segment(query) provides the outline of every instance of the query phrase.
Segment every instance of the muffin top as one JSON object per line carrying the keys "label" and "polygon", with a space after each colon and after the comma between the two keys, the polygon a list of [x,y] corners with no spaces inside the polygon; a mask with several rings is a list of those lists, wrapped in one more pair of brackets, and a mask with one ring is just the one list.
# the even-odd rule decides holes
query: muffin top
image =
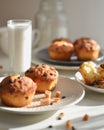
{"label": "muffin top", "polygon": [[30,77],[31,78],[35,80],[35,79],[39,78],[41,80],[53,80],[58,77],[58,71],[53,67],[45,64],[41,64],[39,65],[33,66],[28,69],[25,73],[25,75]]}
{"label": "muffin top", "polygon": [[52,42],[52,43],[49,47],[49,51],[54,51],[59,53],[63,52],[67,52],[74,51],[74,47],[71,41],[67,39],[63,38],[59,38],[61,39],[57,39],[53,41]]}
{"label": "muffin top", "polygon": [[19,93],[20,92],[24,94],[28,91],[34,91],[36,89],[37,85],[36,83],[32,81],[33,80],[25,76],[21,76],[17,74],[13,74],[15,75],[10,75],[3,79],[1,83],[0,84],[0,92],[3,92],[4,93],[8,91],[8,92],[12,94],[15,93]]}
{"label": "muffin top", "polygon": [[100,50],[100,47],[98,43],[94,40],[90,38],[79,38],[81,39],[77,39],[74,43],[75,51],[81,50],[82,49],[86,49],[88,51]]}

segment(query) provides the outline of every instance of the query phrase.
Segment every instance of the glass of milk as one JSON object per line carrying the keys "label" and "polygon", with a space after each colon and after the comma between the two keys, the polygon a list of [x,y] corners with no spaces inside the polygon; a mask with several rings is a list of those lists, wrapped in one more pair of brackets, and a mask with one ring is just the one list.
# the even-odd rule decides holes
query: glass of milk
{"label": "glass of milk", "polygon": [[10,71],[17,73],[21,73],[26,71],[31,65],[31,57],[32,41],[32,22],[31,20],[21,19],[16,19],[14,20],[9,20],[7,21],[8,33],[8,37],[9,53],[9,63]]}

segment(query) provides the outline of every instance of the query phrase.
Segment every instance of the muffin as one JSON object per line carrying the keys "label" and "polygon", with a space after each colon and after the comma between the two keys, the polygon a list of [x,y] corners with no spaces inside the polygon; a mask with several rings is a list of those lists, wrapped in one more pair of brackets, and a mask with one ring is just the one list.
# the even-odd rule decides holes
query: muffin
{"label": "muffin", "polygon": [[98,68],[97,68],[99,76],[99,80],[104,80],[104,63],[100,64],[99,64]]}
{"label": "muffin", "polygon": [[37,83],[37,88],[36,92],[40,93],[44,93],[47,89],[48,90],[52,91],[56,86],[58,79],[58,71],[53,67],[45,64],[41,64],[39,65],[30,67],[25,73],[25,75],[32,79],[33,81]]}
{"label": "muffin", "polygon": [[94,85],[98,80],[97,66],[94,62],[90,61],[85,61],[87,62],[84,62],[80,65],[78,70],[81,74],[86,84],[90,85]]}
{"label": "muffin", "polygon": [[7,78],[4,78],[0,84],[0,97],[2,102],[6,105],[13,107],[22,107],[27,105],[31,103],[33,99],[34,95],[36,91],[37,85],[34,81],[33,83],[33,80],[28,77],[24,76],[22,76],[15,74],[16,75],[12,75],[5,77]]}
{"label": "muffin", "polygon": [[76,55],[79,61],[80,60],[96,60],[99,56],[100,51],[100,47],[98,43],[94,40],[90,38],[79,38],[81,39],[77,39],[74,43],[74,47]]}
{"label": "muffin", "polygon": [[96,83],[98,88],[100,88],[104,89],[104,63],[102,63],[98,65],[97,68],[98,79]]}
{"label": "muffin", "polygon": [[57,40],[52,41],[51,45],[48,47],[48,52],[51,59],[57,60],[61,60],[65,61],[70,60],[71,57],[73,52],[74,52],[74,47],[71,41],[67,39],[61,38],[59,39],[55,39]]}

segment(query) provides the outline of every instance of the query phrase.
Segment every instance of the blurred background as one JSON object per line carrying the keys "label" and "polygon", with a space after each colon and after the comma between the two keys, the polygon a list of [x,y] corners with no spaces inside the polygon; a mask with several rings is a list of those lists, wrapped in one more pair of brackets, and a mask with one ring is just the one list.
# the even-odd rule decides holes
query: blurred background
{"label": "blurred background", "polygon": [[[104,37],[104,0],[63,0],[64,6],[67,16],[68,20],[69,38],[74,41],[76,39],[83,36],[90,37],[94,39],[103,47]],[[27,18],[32,20],[33,22],[33,29],[35,26],[35,16],[39,8],[40,0],[0,0],[0,27],[5,26],[6,26],[7,20],[12,19],[18,18],[21,19]]]}

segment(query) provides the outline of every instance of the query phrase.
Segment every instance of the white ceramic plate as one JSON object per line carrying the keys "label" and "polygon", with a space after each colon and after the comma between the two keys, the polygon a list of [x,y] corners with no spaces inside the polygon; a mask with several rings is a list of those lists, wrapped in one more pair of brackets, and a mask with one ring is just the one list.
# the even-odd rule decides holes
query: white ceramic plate
{"label": "white ceramic plate", "polygon": [[[5,106],[0,102],[0,110],[4,111],[13,112],[11,113],[27,114],[38,114],[48,112],[55,111],[68,106],[69,107],[71,105],[73,105],[77,103],[82,100],[85,94],[85,90],[83,88],[80,84],[77,84],[77,81],[69,79],[70,78],[65,77],[61,77],[63,76],[59,77],[59,79],[56,89],[51,93],[54,94],[55,94],[55,91],[60,90],[61,92],[61,97],[65,96],[65,98],[61,98],[61,100],[59,102],[55,103],[54,103],[51,105],[44,106],[38,107],[33,107],[35,102],[32,102],[30,106],[32,107],[25,106],[27,107],[25,107],[17,108]],[[38,97],[42,96],[42,94],[38,95],[40,94],[36,95],[36,97]]]}
{"label": "white ceramic plate", "polygon": [[[40,59],[55,65],[69,66],[76,66],[77,67],[81,65],[84,61],[78,60],[76,55],[74,53],[71,57],[70,60],[66,61],[59,60],[55,60],[51,59],[48,52],[48,48],[44,48],[40,50],[37,52],[37,57]],[[97,62],[101,62],[103,59],[103,55],[100,51],[99,57],[94,61]]]}
{"label": "white ceramic plate", "polygon": [[[72,55],[74,56],[72,56],[70,61],[61,61],[53,60],[49,58],[48,51],[47,47],[45,48],[39,48],[33,51],[32,56],[32,63],[37,64],[41,64],[42,63],[50,65],[53,65],[56,69],[65,70],[77,70],[79,66],[79,65],[83,63],[83,61],[78,61],[76,56]],[[103,57],[102,51],[99,56],[99,57],[95,62],[99,64],[101,61],[102,63]]]}
{"label": "white ceramic plate", "polygon": [[76,80],[82,85],[86,88],[92,91],[99,92],[100,93],[104,93],[104,89],[99,88],[95,85],[96,86],[90,86],[86,84],[85,83],[83,78],[80,72],[76,72],[75,77]]}

